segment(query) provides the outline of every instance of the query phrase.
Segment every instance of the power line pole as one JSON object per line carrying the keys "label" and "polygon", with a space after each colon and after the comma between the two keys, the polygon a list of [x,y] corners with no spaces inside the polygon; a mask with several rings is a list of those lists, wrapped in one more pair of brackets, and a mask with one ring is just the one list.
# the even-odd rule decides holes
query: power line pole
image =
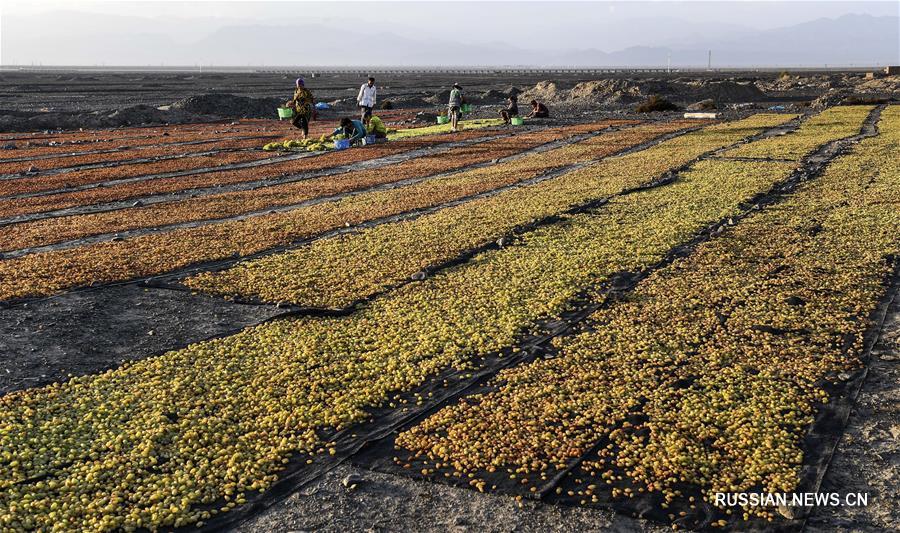
{"label": "power line pole", "polygon": [[711,50],[708,50],[708,64],[707,69],[708,71],[712,70],[711,67]]}

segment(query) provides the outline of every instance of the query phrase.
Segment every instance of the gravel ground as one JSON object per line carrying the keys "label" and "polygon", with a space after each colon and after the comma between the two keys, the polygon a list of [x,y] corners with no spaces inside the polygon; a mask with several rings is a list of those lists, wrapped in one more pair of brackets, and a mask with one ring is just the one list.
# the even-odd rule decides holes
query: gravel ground
{"label": "gravel ground", "polygon": [[[266,531],[284,532],[291,531],[344,532],[352,531],[481,532],[522,532],[619,531],[661,533],[672,529],[607,511],[557,506],[525,501],[520,506],[512,497],[479,493],[469,490],[416,481],[391,475],[366,471],[347,465],[342,465],[299,492],[242,525],[238,530],[243,533]],[[356,488],[351,490],[343,484],[349,475],[358,479]]]}
{"label": "gravel ground", "polygon": [[824,533],[836,531],[859,532],[900,531],[900,432],[900,299],[895,299],[880,340],[874,349],[867,378],[821,487],[822,492],[853,493],[868,493],[869,505],[864,507],[818,507],[809,519],[807,531]]}

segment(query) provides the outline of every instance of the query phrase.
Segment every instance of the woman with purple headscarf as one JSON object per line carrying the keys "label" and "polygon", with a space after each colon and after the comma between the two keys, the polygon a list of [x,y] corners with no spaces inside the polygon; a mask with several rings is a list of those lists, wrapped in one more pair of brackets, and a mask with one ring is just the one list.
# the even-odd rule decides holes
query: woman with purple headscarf
{"label": "woman with purple headscarf", "polygon": [[303,78],[298,78],[295,83],[296,87],[293,98],[284,105],[288,107],[294,108],[294,116],[292,120],[292,125],[302,131],[303,135],[303,140],[307,138],[309,131],[309,121],[312,116],[314,103],[314,99],[312,93],[305,86]]}

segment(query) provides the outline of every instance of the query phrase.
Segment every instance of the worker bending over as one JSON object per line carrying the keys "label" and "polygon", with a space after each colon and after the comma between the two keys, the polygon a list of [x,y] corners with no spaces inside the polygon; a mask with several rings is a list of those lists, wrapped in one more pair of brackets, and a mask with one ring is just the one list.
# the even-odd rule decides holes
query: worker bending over
{"label": "worker bending over", "polygon": [[383,139],[387,137],[387,128],[381,118],[371,114],[364,122],[368,135],[373,135],[379,139]]}
{"label": "worker bending over", "polygon": [[549,110],[544,104],[539,102],[535,100],[531,100],[530,104],[532,108],[531,112],[524,118],[549,118]]}
{"label": "worker bending over", "polygon": [[360,142],[367,134],[366,128],[362,121],[347,117],[343,117],[340,122],[340,126],[333,131],[330,137],[334,137],[336,135],[342,134],[353,144]]}

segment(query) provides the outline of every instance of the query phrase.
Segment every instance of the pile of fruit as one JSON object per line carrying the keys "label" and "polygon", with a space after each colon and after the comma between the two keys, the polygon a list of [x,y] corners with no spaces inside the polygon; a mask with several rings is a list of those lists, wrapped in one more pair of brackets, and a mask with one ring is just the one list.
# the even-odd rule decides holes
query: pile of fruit
{"label": "pile of fruit", "polygon": [[[286,140],[279,142],[273,142],[263,146],[263,150],[268,151],[308,151],[312,152],[329,150],[334,148],[334,144],[329,141],[327,135],[323,135],[318,139]],[[333,136],[333,140],[338,140],[346,137],[342,134]]]}

